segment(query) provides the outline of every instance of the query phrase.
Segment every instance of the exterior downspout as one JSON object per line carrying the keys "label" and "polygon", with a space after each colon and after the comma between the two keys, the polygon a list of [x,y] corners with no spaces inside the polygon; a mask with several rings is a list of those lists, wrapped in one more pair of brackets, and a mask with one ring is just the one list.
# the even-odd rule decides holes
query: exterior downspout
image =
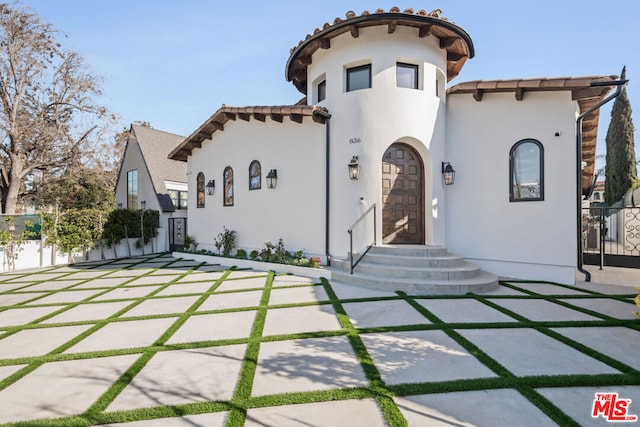
{"label": "exterior downspout", "polygon": [[616,91],[611,95],[590,108],[585,112],[579,115],[576,121],[576,142],[577,188],[577,267],[578,271],[584,274],[586,283],[591,281],[591,274],[583,268],[582,225],[582,123],[584,118],[610,101],[616,98],[621,92],[623,88],[628,82],[628,80],[618,80],[610,82],[595,82],[590,85],[591,87],[608,86],[616,86]]}
{"label": "exterior downspout", "polygon": [[328,112],[321,110],[315,110],[314,113],[322,116],[325,120],[326,136],[326,140],[325,179],[325,254],[327,262],[327,266],[331,266],[330,243],[330,121],[332,116]]}

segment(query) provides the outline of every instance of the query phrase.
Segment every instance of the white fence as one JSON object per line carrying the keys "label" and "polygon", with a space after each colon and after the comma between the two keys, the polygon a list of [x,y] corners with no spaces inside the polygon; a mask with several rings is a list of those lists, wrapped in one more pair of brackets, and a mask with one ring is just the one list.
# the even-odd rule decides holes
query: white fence
{"label": "white fence", "polygon": [[[15,270],[22,270],[48,267],[56,265],[122,258],[146,254],[166,252],[166,229],[160,228],[157,236],[143,248],[136,248],[136,238],[125,239],[111,249],[104,246],[97,246],[85,252],[75,252],[69,257],[68,253],[63,253],[50,246],[45,246],[41,240],[29,240],[23,242],[18,251],[15,261]],[[0,248],[1,256],[1,272],[10,271],[6,251]]]}

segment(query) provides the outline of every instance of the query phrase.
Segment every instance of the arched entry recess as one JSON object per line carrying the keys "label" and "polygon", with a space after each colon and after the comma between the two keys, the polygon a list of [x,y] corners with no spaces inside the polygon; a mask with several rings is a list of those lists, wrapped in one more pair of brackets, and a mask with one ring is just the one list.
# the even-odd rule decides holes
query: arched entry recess
{"label": "arched entry recess", "polygon": [[416,150],[404,143],[394,143],[385,151],[382,161],[382,235],[384,244],[425,244],[425,207],[424,198],[425,190],[424,167],[422,159]]}

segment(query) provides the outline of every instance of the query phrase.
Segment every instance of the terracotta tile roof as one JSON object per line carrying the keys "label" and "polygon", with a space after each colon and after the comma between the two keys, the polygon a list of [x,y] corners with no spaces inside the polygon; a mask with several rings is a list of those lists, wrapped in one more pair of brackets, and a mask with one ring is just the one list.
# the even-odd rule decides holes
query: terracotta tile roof
{"label": "terracotta tile roof", "polygon": [[352,38],[359,38],[359,29],[374,26],[386,26],[389,34],[394,33],[397,26],[405,26],[417,29],[416,36],[420,38],[435,37],[439,39],[441,48],[447,51],[447,76],[449,81],[458,75],[466,60],[474,56],[474,48],[470,36],[460,27],[443,16],[440,8],[428,13],[423,8],[415,12],[410,8],[402,10],[397,7],[393,7],[387,12],[383,9],[377,9],[373,14],[365,10],[359,16],[353,11],[346,12],[346,19],[337,18],[331,23],[325,23],[322,29],[316,28],[312,34],[308,34],[297,46],[291,49],[290,54],[286,67],[286,77],[288,81],[292,81],[298,90],[305,94],[307,90],[307,68],[311,61],[312,55],[319,49],[329,49],[333,38],[350,31]]}
{"label": "terracotta tile roof", "polygon": [[[448,95],[463,94],[472,94],[475,100],[480,102],[486,93],[513,92],[517,100],[524,100],[527,92],[542,91],[570,91],[573,100],[578,102],[581,114],[585,112],[602,100],[611,90],[613,86],[600,86],[592,87],[592,83],[615,81],[619,77],[613,76],[599,76],[525,79],[499,80],[480,80],[460,83],[447,90]],[[583,193],[587,194],[590,190],[593,180],[595,165],[598,126],[599,116],[598,109],[584,119],[582,125],[582,158],[586,165],[582,171],[582,183]]]}
{"label": "terracotta tile roof", "polygon": [[200,148],[203,141],[211,139],[213,133],[217,131],[223,131],[225,123],[230,120],[234,121],[238,118],[247,121],[252,119],[265,122],[268,117],[271,121],[282,122],[286,116],[292,121],[298,123],[302,123],[304,117],[312,117],[315,122],[324,123],[325,119],[322,113],[327,113],[327,109],[323,107],[306,105],[306,103],[302,104],[304,99],[295,105],[283,106],[260,106],[238,107],[223,106],[218,110],[187,138],[169,153],[168,158],[175,160],[186,161],[188,157],[192,152],[194,148]]}

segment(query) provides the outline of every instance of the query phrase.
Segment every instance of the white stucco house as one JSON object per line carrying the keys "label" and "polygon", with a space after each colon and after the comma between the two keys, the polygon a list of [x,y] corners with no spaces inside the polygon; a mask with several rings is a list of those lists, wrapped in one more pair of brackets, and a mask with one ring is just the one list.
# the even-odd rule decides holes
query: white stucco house
{"label": "white stucco house", "polygon": [[[137,210],[142,209],[157,210],[160,214],[160,226],[157,242],[157,251],[170,251],[170,237],[176,225],[184,229],[187,215],[187,201],[188,197],[187,168],[186,163],[168,159],[168,154],[176,145],[183,141],[185,137],[161,131],[132,123],[121,162],[115,189],[117,207]],[[184,238],[184,232],[179,236]]]}
{"label": "white stucco house", "polygon": [[[471,81],[447,86],[460,73],[466,61],[474,57],[472,38],[460,27],[435,12],[393,9],[357,14],[350,12],[314,31],[291,50],[286,66],[286,77],[305,97],[290,106],[222,107],[169,153],[171,159],[187,163],[189,192],[188,207],[189,234],[195,235],[202,249],[213,248],[213,237],[224,227],[237,231],[238,246],[249,251],[282,237],[288,249],[301,250],[334,266],[350,253],[350,227],[366,213],[353,232],[354,251],[364,251],[376,232],[376,245],[416,249],[403,255],[409,258],[430,257],[429,248],[447,249],[496,276],[574,283],[578,261],[578,192],[587,192],[593,181],[598,111],[577,119],[609,94],[616,76],[604,76]],[[390,258],[397,271],[412,269],[394,258]],[[454,278],[453,266],[434,281]],[[267,188],[268,175],[277,176],[276,188]],[[453,183],[445,182],[444,172],[455,171]],[[368,275],[379,275],[374,268]]]}

